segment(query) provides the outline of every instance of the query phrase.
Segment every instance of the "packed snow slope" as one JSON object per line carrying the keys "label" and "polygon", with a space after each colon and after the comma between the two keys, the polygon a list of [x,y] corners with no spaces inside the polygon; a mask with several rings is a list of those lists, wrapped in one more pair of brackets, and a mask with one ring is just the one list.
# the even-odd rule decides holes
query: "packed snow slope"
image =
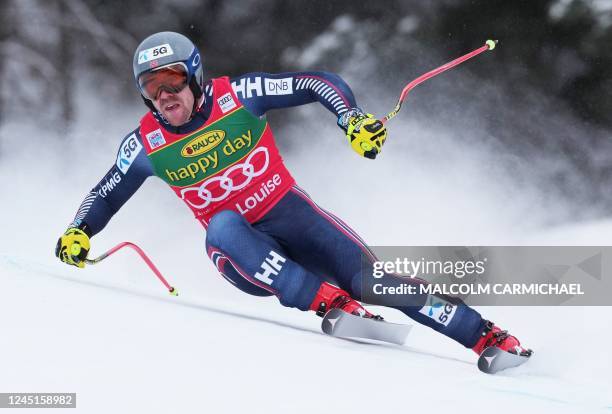
{"label": "packed snow slope", "polygon": [[[92,115],[63,140],[19,139],[41,133],[38,129],[21,124],[7,125],[2,132],[12,138],[1,147],[0,169],[3,200],[0,217],[0,315],[2,322],[0,392],[77,392],[77,409],[66,412],[101,413],[236,413],[391,412],[454,411],[474,413],[612,413],[612,363],[609,358],[612,312],[610,307],[529,307],[480,309],[484,316],[509,329],[536,353],[525,366],[492,377],[477,371],[474,353],[422,326],[415,326],[405,346],[373,345],[327,337],[319,330],[320,318],[280,306],[275,298],[250,298],[219,277],[204,253],[204,231],[160,180],[150,179],[92,242],[93,257],[124,239],[140,244],[181,294],[171,298],[136,255],[128,250],[83,270],[62,265],[53,255],[53,247],[84,196],[114,161],[118,142],[135,122],[108,122]],[[383,155],[374,162],[353,155],[331,119],[330,127],[318,133],[316,151],[312,151],[313,138],[301,127],[278,130],[279,139],[293,142],[286,162],[301,185],[322,205],[345,219],[373,245],[608,244],[612,241],[612,220],[573,224],[566,219],[575,205],[526,179],[532,171],[508,170],[499,155],[485,145],[465,145],[453,134],[430,125],[397,121]],[[391,321],[411,322],[397,311],[375,308]],[[321,108],[301,111],[306,118],[322,116]]]}
{"label": "packed snow slope", "polygon": [[[264,413],[335,411],[369,412],[436,409],[479,413],[494,410],[500,413],[533,412],[575,413],[608,412],[612,410],[609,352],[606,347],[588,344],[608,344],[611,313],[607,308],[549,308],[483,309],[487,316],[504,324],[537,351],[529,364],[492,377],[477,371],[474,354],[420,326],[415,327],[405,347],[366,344],[327,337],[319,331],[319,320],[312,315],[280,308],[273,299],[256,300],[236,294],[230,288],[184,287],[182,296],[175,299],[165,295],[144,270],[127,272],[120,264],[108,264],[101,270],[73,273],[21,258],[3,256],[0,260],[3,284],[0,309],[6,330],[0,342],[3,359],[0,387],[5,392],[77,392],[77,413],[133,412],[166,413],[212,412],[227,413],[243,412]],[[402,320],[401,316],[378,309],[391,319]],[[202,276],[215,280],[213,272],[202,272]]]}

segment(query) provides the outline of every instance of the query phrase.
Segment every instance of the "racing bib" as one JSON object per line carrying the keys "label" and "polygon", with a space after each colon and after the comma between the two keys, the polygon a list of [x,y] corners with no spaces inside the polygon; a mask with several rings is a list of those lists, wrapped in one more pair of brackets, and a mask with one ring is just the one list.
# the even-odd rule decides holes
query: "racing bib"
{"label": "racing bib", "polygon": [[271,209],[294,184],[294,180],[286,168],[275,144],[272,132],[267,121],[251,114],[241,103],[235,94],[227,77],[213,79],[213,107],[209,118],[203,126],[197,130],[186,134],[176,134],[166,131],[150,112],[140,120],[140,131],[144,148],[153,165],[155,174],[167,183],[192,211],[197,219],[206,227],[216,212],[229,209],[244,215],[249,222],[255,222]]}

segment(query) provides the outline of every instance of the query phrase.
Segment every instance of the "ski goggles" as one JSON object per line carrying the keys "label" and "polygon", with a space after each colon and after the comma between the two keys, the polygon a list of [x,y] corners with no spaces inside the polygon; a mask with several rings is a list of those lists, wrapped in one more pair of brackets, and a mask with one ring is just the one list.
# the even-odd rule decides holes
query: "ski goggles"
{"label": "ski goggles", "polygon": [[185,64],[181,63],[178,63],[158,68],[153,71],[142,74],[138,79],[139,88],[144,97],[150,100],[156,100],[162,90],[172,93],[179,93],[187,86],[188,80],[188,73]]}

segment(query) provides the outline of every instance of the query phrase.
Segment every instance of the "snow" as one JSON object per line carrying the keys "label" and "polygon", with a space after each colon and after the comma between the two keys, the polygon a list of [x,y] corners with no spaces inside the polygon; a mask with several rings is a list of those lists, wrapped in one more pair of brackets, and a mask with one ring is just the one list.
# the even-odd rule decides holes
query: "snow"
{"label": "snow", "polygon": [[[212,283],[200,292],[187,291],[176,299],[165,294],[142,265],[138,284],[122,283],[122,268],[115,263],[101,264],[97,276],[15,257],[0,257],[3,286],[0,310],[7,318],[0,348],[5,358],[0,384],[3,391],[77,392],[77,412],[193,412],[196,408],[208,412],[312,412],[317,410],[367,412],[385,409],[450,409],[461,406],[461,412],[489,412],[492,403],[498,413],[533,412],[610,412],[610,362],[605,347],[584,348],[585,343],[606,344],[610,334],[600,328],[612,324],[610,312],[605,308],[544,308],[486,309],[488,316],[497,318],[537,350],[529,364],[496,376],[484,376],[475,368],[475,355],[419,325],[414,327],[406,347],[365,344],[327,337],[318,331],[319,318],[292,310],[280,310],[274,299],[235,298],[219,286],[213,295]],[[595,333],[597,338],[584,340]]]}

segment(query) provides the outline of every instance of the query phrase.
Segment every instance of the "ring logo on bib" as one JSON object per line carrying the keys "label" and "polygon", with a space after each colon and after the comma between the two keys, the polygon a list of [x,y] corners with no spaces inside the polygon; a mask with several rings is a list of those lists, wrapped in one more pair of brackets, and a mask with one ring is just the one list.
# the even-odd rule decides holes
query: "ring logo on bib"
{"label": "ring logo on bib", "polygon": [[208,206],[213,202],[221,201],[225,199],[233,192],[241,190],[251,183],[253,179],[264,174],[267,170],[269,165],[270,159],[269,153],[267,147],[261,146],[250,153],[244,162],[232,166],[222,175],[213,177],[205,181],[198,187],[185,188],[180,191],[181,197],[184,200],[191,206],[198,209],[204,208]]}
{"label": "ring logo on bib", "polygon": [[[214,215],[223,210],[232,210],[243,215],[248,222],[253,223],[262,217],[289,191],[295,182],[284,165],[274,140],[274,136],[266,119],[253,115],[242,103],[233,90],[229,77],[212,79],[212,106],[209,117],[198,129],[182,132],[164,130],[152,112],[147,113],[140,121],[140,134],[144,137],[163,129],[164,142],[159,146],[157,140],[144,140],[142,144],[157,176],[166,182],[193,213],[197,221],[206,227]],[[282,95],[292,85],[287,78],[268,85],[268,92],[273,90]],[[128,165],[130,160],[126,160],[123,164]]]}

